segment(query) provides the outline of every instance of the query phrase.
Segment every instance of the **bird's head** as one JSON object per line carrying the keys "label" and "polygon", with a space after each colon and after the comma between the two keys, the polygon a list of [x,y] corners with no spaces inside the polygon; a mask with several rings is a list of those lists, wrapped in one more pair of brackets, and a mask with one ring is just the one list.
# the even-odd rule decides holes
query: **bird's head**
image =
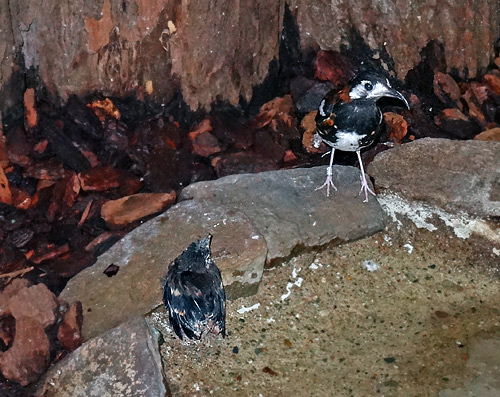
{"label": "bird's head", "polygon": [[197,247],[204,262],[204,266],[208,269],[210,264],[211,264],[211,257],[210,248],[212,237],[210,233],[206,238],[196,241]]}
{"label": "bird's head", "polygon": [[375,70],[367,70],[360,73],[353,78],[350,83],[349,97],[353,100],[358,99],[372,99],[376,101],[385,97],[394,98],[403,102],[409,110],[410,108],[409,103],[403,95],[398,91],[391,87],[389,80],[381,73]]}
{"label": "bird's head", "polygon": [[200,269],[204,268],[208,269],[212,263],[211,258],[210,246],[212,237],[210,234],[206,238],[198,240],[192,242],[176,260],[181,266],[182,270],[189,270]]}

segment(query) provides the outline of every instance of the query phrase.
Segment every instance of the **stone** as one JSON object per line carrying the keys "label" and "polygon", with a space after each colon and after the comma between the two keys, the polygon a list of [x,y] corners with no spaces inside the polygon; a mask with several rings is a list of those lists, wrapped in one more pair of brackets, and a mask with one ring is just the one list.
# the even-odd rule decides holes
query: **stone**
{"label": "stone", "polygon": [[110,200],[101,206],[101,216],[110,227],[123,226],[153,214],[158,213],[174,203],[175,203],[176,195],[175,190],[168,193],[140,193],[114,200]]}
{"label": "stone", "polygon": [[10,302],[9,304],[10,298],[14,296],[22,289],[27,288],[30,284],[28,280],[21,278],[15,278],[12,282],[8,284],[0,294],[0,317],[5,317],[3,316],[11,315]]}
{"label": "stone", "polygon": [[64,349],[68,351],[73,351],[81,345],[83,341],[81,330],[83,319],[82,307],[81,302],[76,301],[70,306],[66,312],[58,329],[57,337]]}
{"label": "stone", "polygon": [[459,141],[431,138],[425,138],[408,143],[380,153],[368,167],[368,171],[375,179],[375,185],[379,188],[397,193],[408,199],[424,201],[441,207],[448,211],[462,210],[468,213],[480,216],[500,216],[500,183],[498,179],[500,172],[500,143],[495,142],[471,141]]}
{"label": "stone", "polygon": [[[162,303],[164,277],[171,262],[194,240],[212,234],[212,257],[221,271],[228,299],[255,294],[262,276],[267,250],[265,241],[245,215],[230,208],[191,201],[184,201],[146,223],[135,229],[98,258],[97,262],[71,279],[60,295],[66,302],[82,301],[84,318],[82,332],[85,339],[91,338],[134,317],[138,314],[145,314]],[[113,277],[108,277],[104,272],[111,263],[121,268]]]}
{"label": "stone", "polygon": [[13,345],[5,352],[0,353],[0,368],[4,377],[25,386],[37,379],[46,369],[50,361],[50,343],[45,329],[54,324],[57,319],[56,314],[59,303],[53,293],[43,284],[29,286],[28,280],[16,279],[7,286],[0,297],[0,312],[2,316],[10,315],[15,318],[15,332]]}
{"label": "stone", "polygon": [[[162,303],[163,279],[171,262],[194,240],[212,234],[212,256],[221,271],[228,299],[254,295],[257,291],[265,264],[271,265],[292,255],[298,249],[320,247],[328,244],[354,240],[381,230],[384,225],[382,211],[375,197],[366,204],[358,194],[360,185],[359,170],[352,167],[335,167],[333,176],[340,191],[327,199],[325,192],[313,190],[324,182],[326,167],[227,176],[216,181],[201,182],[191,185],[183,191],[181,201],[162,214],[138,227],[98,258],[96,264],[84,270],[70,280],[59,297],[67,302],[82,301],[84,317],[82,333],[87,340],[139,314],[146,314]],[[103,273],[111,263],[121,268],[112,278]]]}
{"label": "stone", "polygon": [[59,305],[56,296],[42,283],[33,286],[20,289],[17,293],[10,298],[8,303],[10,312],[13,317],[17,319],[21,317],[29,317],[40,323],[44,329],[55,323],[56,319],[56,311]]}
{"label": "stone", "polygon": [[358,195],[360,186],[360,174],[356,167],[334,166],[334,182],[339,190],[329,198],[323,191],[314,190],[324,182],[326,166],[307,169],[296,169],[245,175],[233,175],[210,182],[200,182],[186,187],[181,193],[179,200],[193,200],[213,205],[222,205],[233,209],[249,218],[254,226],[264,237],[268,246],[267,263],[271,264],[276,260],[289,257],[297,247],[316,247],[331,243],[353,240],[372,234],[384,227],[382,211],[375,198],[364,204],[362,197]]}
{"label": "stone", "polygon": [[0,368],[3,375],[6,379],[17,382],[23,386],[25,386],[37,379],[45,371],[49,364],[50,353],[49,355],[50,343],[42,325],[37,319],[27,316],[16,317],[16,332],[13,344],[6,352],[0,353]]}
{"label": "stone", "polygon": [[119,396],[145,396],[158,397],[166,395],[166,388],[163,381],[161,360],[159,356],[157,334],[147,324],[143,317],[138,317],[128,322],[123,324],[85,343],[50,369],[39,383],[35,395],[47,397],[94,396],[104,397]]}

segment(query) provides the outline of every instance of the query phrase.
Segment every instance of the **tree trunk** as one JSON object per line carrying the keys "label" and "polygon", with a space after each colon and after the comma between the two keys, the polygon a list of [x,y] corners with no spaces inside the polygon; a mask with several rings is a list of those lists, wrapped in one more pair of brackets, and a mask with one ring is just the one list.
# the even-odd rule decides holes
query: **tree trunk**
{"label": "tree trunk", "polygon": [[[32,69],[49,92],[64,99],[70,95],[99,91],[106,95],[124,96],[131,94],[165,104],[180,90],[191,109],[208,108],[215,99],[226,100],[235,105],[242,98],[249,100],[254,86],[262,82],[268,73],[270,62],[278,59],[285,3],[279,0],[203,0],[125,0],[118,2],[103,0],[93,2],[49,0],[0,0],[0,110],[7,121],[6,111],[22,101],[26,70]],[[473,77],[492,60],[495,40],[499,37],[500,3],[496,0],[392,0],[290,0],[289,6],[297,21],[302,48],[338,49],[343,45],[348,45],[353,32],[359,35],[371,49],[392,57],[398,77],[403,77],[420,59],[420,50],[432,39],[444,44],[448,69],[455,69],[465,77]]]}

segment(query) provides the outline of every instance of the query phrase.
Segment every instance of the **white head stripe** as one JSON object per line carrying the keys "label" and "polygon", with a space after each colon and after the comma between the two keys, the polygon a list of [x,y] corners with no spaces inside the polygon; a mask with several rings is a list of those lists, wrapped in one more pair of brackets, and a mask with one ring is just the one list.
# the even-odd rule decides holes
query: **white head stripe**
{"label": "white head stripe", "polygon": [[324,111],[325,99],[323,99],[320,104],[319,108],[319,112],[321,116],[326,116],[326,113]]}

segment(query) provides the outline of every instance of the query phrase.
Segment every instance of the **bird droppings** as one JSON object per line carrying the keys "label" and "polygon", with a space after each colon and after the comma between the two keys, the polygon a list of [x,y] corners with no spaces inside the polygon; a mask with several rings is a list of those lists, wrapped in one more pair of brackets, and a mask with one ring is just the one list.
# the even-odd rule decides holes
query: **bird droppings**
{"label": "bird droppings", "polygon": [[301,287],[303,280],[303,278],[299,277],[297,279],[298,273],[303,269],[294,267],[292,271],[292,278],[296,280],[293,282],[288,282],[286,288],[286,293],[281,296],[281,301],[283,301],[287,299],[291,294],[291,293],[293,286],[300,287]]}
{"label": "bird droppings", "polygon": [[257,303],[253,305],[248,307],[243,306],[239,309],[236,311],[240,314],[244,314],[244,313],[252,311],[257,309],[260,307],[260,303]]}
{"label": "bird droppings", "polygon": [[474,233],[487,239],[495,243],[500,243],[500,234],[487,223],[483,220],[474,218],[463,212],[459,212],[455,214],[450,213],[438,207],[421,202],[413,201],[408,201],[396,194],[392,193],[384,193],[377,196],[379,202],[386,214],[401,228],[402,222],[398,219],[398,215],[410,219],[417,227],[433,231],[439,229],[434,223],[436,218],[441,220],[447,226],[451,228],[456,236],[463,239],[467,239]]}
{"label": "bird droppings", "polygon": [[379,269],[379,265],[374,262],[370,260],[366,260],[364,261],[363,262],[363,268],[370,272],[373,272]]}
{"label": "bird droppings", "polygon": [[406,248],[407,252],[410,254],[412,254],[414,249],[413,245],[409,242],[403,245],[405,246],[402,247]]}
{"label": "bird droppings", "polygon": [[[401,228],[389,221],[386,231],[365,239],[315,252],[304,253],[264,273],[257,295],[227,302],[227,336],[225,340],[214,340],[207,344],[183,346],[166,330],[165,342],[161,347],[166,377],[173,395],[222,396],[234,395],[273,396],[287,395],[324,396],[365,396],[378,395],[411,397],[432,395],[441,397],[440,390],[460,387],[477,376],[477,371],[469,368],[469,360],[464,359],[463,353],[469,353],[474,345],[496,335],[500,338],[500,314],[497,303],[500,299],[500,278],[488,270],[497,266],[498,258],[475,240],[458,238],[450,228],[437,233],[418,228],[409,220],[401,218]],[[369,273],[361,264],[368,259],[385,270]],[[285,284],[295,282],[302,278],[301,287],[291,286],[286,302],[281,300]],[[253,307],[260,302],[260,309],[246,312],[243,319],[237,309]],[[415,248],[411,256],[403,246],[410,240]],[[499,371],[491,367],[492,375],[489,379],[500,379]],[[500,350],[490,349],[492,357],[500,355]],[[262,371],[267,367],[276,372],[275,376]],[[191,386],[197,382],[201,391],[195,392]],[[448,313],[448,317],[440,318],[436,312]],[[389,238],[393,245],[385,244]]]}
{"label": "bird droppings", "polygon": [[315,259],[313,263],[310,264],[309,269],[314,270],[316,270],[324,266],[316,259]]}

